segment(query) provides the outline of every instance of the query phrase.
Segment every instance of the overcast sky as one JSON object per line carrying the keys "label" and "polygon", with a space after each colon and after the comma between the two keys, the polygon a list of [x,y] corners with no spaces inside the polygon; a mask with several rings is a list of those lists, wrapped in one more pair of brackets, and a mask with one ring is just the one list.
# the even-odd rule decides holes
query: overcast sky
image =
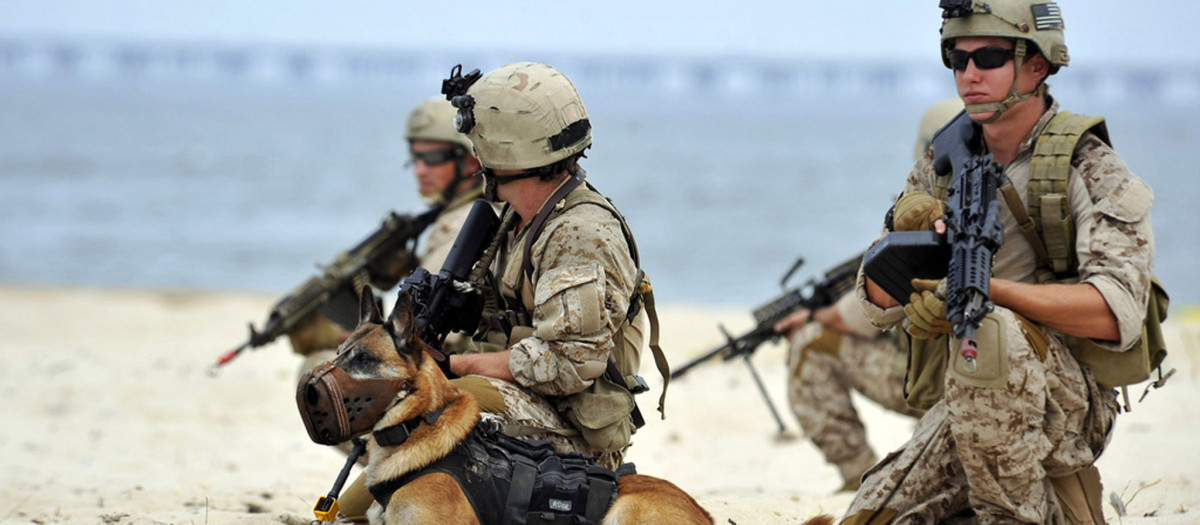
{"label": "overcast sky", "polygon": [[[940,14],[936,0],[779,1],[765,0],[679,1],[625,0],[559,1],[435,0],[426,2],[345,0],[0,0],[0,38],[31,36],[73,36],[350,46],[354,47],[543,50],[670,55],[750,54],[772,56],[874,57],[934,57]],[[1193,0],[1059,0],[1067,24],[1067,38],[1073,62],[1097,66],[1104,61],[1200,64],[1200,49],[1189,36],[1200,17],[1200,2]]]}

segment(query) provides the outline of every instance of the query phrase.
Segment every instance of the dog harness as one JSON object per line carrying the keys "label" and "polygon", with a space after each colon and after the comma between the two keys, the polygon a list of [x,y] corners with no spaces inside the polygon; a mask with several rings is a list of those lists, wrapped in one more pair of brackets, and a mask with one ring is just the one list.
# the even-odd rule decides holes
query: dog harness
{"label": "dog harness", "polygon": [[[620,475],[635,472],[632,464],[622,465],[620,473],[599,466],[578,452],[564,454],[555,452],[549,441],[517,439],[504,434],[494,422],[481,421],[450,454],[425,468],[369,487],[370,494],[385,508],[395,491],[423,476],[440,472],[451,476],[460,486],[481,522],[509,525],[569,525],[598,524],[617,497],[617,485]],[[375,433],[376,438],[384,437],[383,446],[395,446],[405,441],[414,424],[406,422]],[[425,418],[417,418],[417,424]]]}

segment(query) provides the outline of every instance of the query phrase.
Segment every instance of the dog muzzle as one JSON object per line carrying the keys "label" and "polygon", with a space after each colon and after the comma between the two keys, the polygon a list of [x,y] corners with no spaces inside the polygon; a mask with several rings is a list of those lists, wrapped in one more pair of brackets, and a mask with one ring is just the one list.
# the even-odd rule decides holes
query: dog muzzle
{"label": "dog muzzle", "polygon": [[383,378],[359,379],[351,377],[346,371],[330,362],[306,372],[298,382],[296,398],[299,411],[311,439],[318,444],[335,445],[369,432],[390,406],[405,384],[404,380]]}

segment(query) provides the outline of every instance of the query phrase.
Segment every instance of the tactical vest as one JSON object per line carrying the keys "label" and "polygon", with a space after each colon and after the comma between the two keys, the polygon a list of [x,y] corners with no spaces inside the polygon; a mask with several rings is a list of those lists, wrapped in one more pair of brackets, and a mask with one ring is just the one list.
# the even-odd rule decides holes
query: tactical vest
{"label": "tactical vest", "polygon": [[[646,423],[632,395],[647,391],[648,387],[637,373],[641,350],[629,336],[631,330],[641,331],[648,320],[649,327],[649,345],[663,381],[663,390],[660,396],[658,410],[662,413],[670,371],[665,356],[658,343],[659,329],[651,285],[640,264],[636,242],[624,218],[612,204],[591,185],[583,181],[584,175],[582,170],[556,191],[531,222],[522,247],[519,290],[502,290],[501,294],[510,310],[509,317],[516,325],[508,339],[510,344],[519,340],[522,334],[531,335],[532,320],[530,314],[535,305],[534,297],[535,285],[532,281],[533,264],[531,258],[532,246],[548,220],[581,205],[599,206],[613,215],[619,222],[632,258],[638,269],[627,312],[613,336],[613,348],[604,373],[582,392],[551,400],[559,411],[577,428],[591,447],[607,451],[620,450],[628,446],[631,434]],[[586,186],[582,191],[573,191],[580,185]],[[505,267],[506,274],[517,269]],[[515,296],[504,292],[516,292]],[[505,213],[516,213],[509,209]]]}
{"label": "tactical vest", "polygon": [[[1055,115],[1035,142],[1027,191],[1027,205],[1023,206],[1011,181],[1000,188],[1000,192],[1024,235],[1036,253],[1038,266],[1034,273],[1040,283],[1078,283],[1078,262],[1075,250],[1075,233],[1068,192],[1069,177],[1078,141],[1087,132],[1091,132],[1111,148],[1111,142],[1102,116],[1092,117],[1062,111]],[[1065,342],[1077,360],[1091,369],[1098,384],[1110,388],[1123,387],[1150,379],[1151,371],[1158,370],[1159,379],[1152,386],[1160,386],[1164,380],[1161,367],[1166,351],[1160,325],[1166,318],[1169,299],[1158,279],[1153,278],[1140,342],[1126,352],[1116,352],[1097,346],[1088,339],[1065,335]],[[952,175],[936,176],[934,196],[945,203],[952,181]]]}

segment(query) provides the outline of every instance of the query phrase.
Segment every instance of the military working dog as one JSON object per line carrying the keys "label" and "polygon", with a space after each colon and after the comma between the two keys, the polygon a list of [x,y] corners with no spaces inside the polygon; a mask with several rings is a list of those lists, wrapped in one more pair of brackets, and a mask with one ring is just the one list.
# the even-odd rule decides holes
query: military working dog
{"label": "military working dog", "polygon": [[[339,349],[336,359],[316,367],[298,384],[297,401],[311,437],[318,443],[333,444],[364,435],[367,453],[366,482],[379,504],[368,513],[371,523],[421,523],[476,524],[493,520],[477,517],[475,505],[493,496],[466,493],[456,478],[442,471],[421,472],[473,439],[478,444],[480,411],[476,398],[453,385],[426,352],[427,345],[416,334],[409,295],[402,291],[390,316],[385,320],[369,288],[361,296],[359,325]],[[637,474],[613,475],[605,469],[615,481],[615,498],[600,492],[602,524],[653,523],[690,524],[713,524],[712,516],[688,494],[668,480]],[[500,437],[484,432],[484,440]],[[502,512],[525,512],[511,507]],[[591,500],[587,501],[588,511],[593,511]],[[559,500],[558,506],[570,505]]]}

